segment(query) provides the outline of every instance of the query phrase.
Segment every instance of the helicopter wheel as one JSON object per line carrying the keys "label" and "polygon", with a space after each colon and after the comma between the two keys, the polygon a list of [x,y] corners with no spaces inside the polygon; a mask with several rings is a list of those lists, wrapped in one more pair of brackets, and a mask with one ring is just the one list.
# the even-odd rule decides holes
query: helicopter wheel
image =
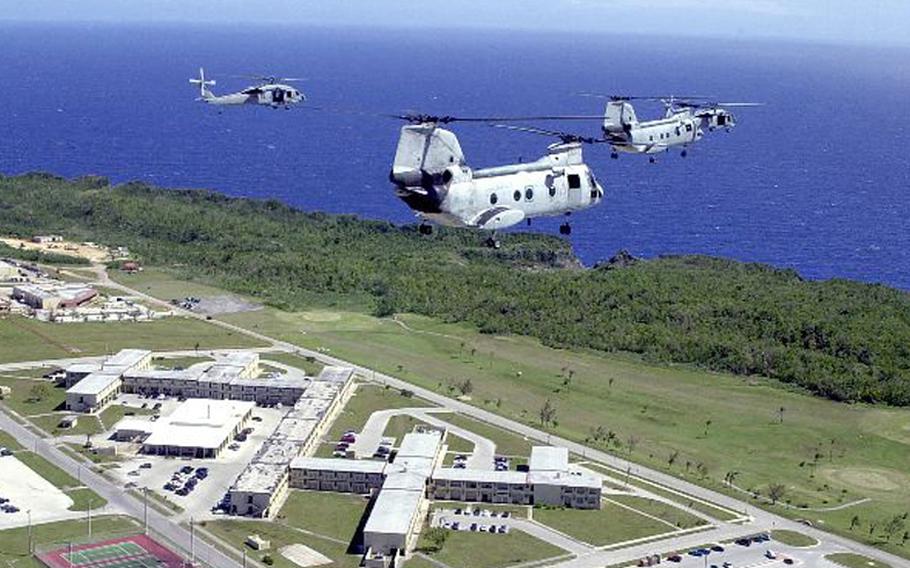
{"label": "helicopter wheel", "polygon": [[613,152],[610,154],[610,158],[615,160],[619,158],[619,156],[617,152]]}
{"label": "helicopter wheel", "polygon": [[685,150],[682,150],[680,155],[684,158],[688,156],[687,150],[683,149]]}
{"label": "helicopter wheel", "polygon": [[500,249],[502,243],[492,235],[484,241],[485,246],[489,248],[496,249]]}
{"label": "helicopter wheel", "polygon": [[419,225],[418,230],[419,234],[424,235],[432,235],[433,231],[433,227],[431,225],[424,223],[423,223]]}
{"label": "helicopter wheel", "polygon": [[559,231],[561,235],[570,235],[571,233],[571,225],[568,223],[564,223],[559,226]]}
{"label": "helicopter wheel", "polygon": [[654,164],[656,163],[656,157],[655,159],[652,155],[650,158],[649,156],[649,163]]}

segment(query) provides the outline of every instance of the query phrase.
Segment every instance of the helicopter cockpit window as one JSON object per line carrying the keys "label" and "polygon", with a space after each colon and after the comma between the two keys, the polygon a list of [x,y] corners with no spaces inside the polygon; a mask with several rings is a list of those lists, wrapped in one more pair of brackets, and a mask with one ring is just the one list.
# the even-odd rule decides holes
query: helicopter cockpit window
{"label": "helicopter cockpit window", "polygon": [[568,185],[570,189],[579,189],[581,186],[580,176],[577,174],[569,174],[567,177],[568,181]]}
{"label": "helicopter cockpit window", "polygon": [[489,199],[491,204],[494,205],[498,202],[498,197],[496,193],[491,193],[490,197]]}

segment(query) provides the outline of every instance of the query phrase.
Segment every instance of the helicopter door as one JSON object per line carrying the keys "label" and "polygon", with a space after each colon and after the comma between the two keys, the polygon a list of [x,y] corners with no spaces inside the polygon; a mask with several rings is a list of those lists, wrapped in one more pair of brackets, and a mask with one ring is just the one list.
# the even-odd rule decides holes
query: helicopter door
{"label": "helicopter door", "polygon": [[571,206],[578,205],[582,205],[583,201],[582,197],[583,193],[581,176],[577,173],[568,173],[565,177],[568,188],[568,204]]}

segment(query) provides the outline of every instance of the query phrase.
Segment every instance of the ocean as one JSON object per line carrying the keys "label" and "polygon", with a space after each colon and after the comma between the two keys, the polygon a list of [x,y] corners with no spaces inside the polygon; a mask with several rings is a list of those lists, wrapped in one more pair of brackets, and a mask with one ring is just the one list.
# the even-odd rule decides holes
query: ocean
{"label": "ocean", "polygon": [[[279,26],[67,25],[2,23],[0,29],[0,173],[45,171],[67,176],[102,174],[117,182],[140,180],[166,187],[201,187],[239,196],[280,199],[299,208],[414,223],[413,213],[394,196],[387,177],[401,124],[375,114],[409,111],[462,115],[602,113],[602,101],[576,95],[581,91],[628,94],[706,94],[721,100],[761,101],[766,106],[739,110],[736,130],[710,134],[683,159],[677,153],[660,155],[656,165],[634,155],[611,161],[607,147],[586,147],[585,156],[607,191],[602,205],[573,216],[571,240],[579,257],[589,265],[624,248],[639,257],[699,253],[792,268],[812,279],[849,278],[910,289],[910,162],[907,149],[910,133],[906,96],[910,91],[910,49],[771,42],[441,29],[416,25],[398,30],[336,29]],[[218,81],[215,94],[242,89],[249,83],[231,74],[269,74],[306,77],[298,86],[310,97],[304,105],[354,110],[363,114],[243,107],[219,112],[194,100],[198,91],[186,81],[202,66]],[[483,167],[533,159],[544,153],[548,138],[473,125],[454,125],[470,166]],[[556,234],[561,219],[540,219],[527,230]],[[598,123],[546,124],[596,136]],[[640,120],[661,115],[662,107],[642,103],[636,107]]]}

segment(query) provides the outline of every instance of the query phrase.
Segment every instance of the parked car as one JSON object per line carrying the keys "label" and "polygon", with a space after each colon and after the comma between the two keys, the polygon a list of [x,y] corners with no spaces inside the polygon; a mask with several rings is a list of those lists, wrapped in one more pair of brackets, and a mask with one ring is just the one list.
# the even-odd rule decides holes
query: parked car
{"label": "parked car", "polygon": [[201,467],[197,469],[195,474],[196,478],[200,479],[204,479],[208,476],[209,472],[208,473],[208,468],[202,467]]}
{"label": "parked car", "polygon": [[141,464],[140,464],[139,468],[142,469],[151,469],[152,467],[152,463],[150,462],[145,462]]}
{"label": "parked car", "polygon": [[182,467],[181,467],[179,471],[184,474],[188,474],[192,473],[194,470],[193,466],[186,465]]}
{"label": "parked car", "polygon": [[678,554],[673,554],[667,557],[668,562],[669,561],[673,561],[672,562],[678,563],[682,561],[682,556]]}
{"label": "parked car", "polygon": [[175,493],[178,495],[182,496],[186,496],[189,494],[189,490],[185,487],[180,487],[182,488],[177,489]]}
{"label": "parked car", "polygon": [[712,551],[719,552],[724,552],[724,547],[718,544],[715,544],[710,547]]}
{"label": "parked car", "polygon": [[263,419],[259,416],[252,416],[252,420],[256,422],[261,422],[262,420]]}

